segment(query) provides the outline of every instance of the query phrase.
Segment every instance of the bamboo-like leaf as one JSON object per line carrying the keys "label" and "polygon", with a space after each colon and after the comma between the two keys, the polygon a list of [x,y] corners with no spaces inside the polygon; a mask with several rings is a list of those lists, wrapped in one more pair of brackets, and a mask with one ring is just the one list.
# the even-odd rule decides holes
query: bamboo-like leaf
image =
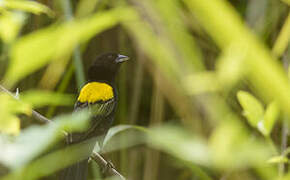
{"label": "bamboo-like leaf", "polygon": [[0,7],[10,9],[20,10],[36,14],[38,15],[39,14],[44,13],[50,16],[53,16],[54,14],[54,12],[46,6],[40,3],[34,1],[24,0],[4,0],[0,2]]}
{"label": "bamboo-like leaf", "polygon": [[278,36],[273,48],[273,54],[277,56],[278,57],[280,57],[287,48],[289,44],[290,36],[290,13],[289,13],[287,18],[281,30],[281,31]]}
{"label": "bamboo-like leaf", "polygon": [[61,61],[63,57],[70,55],[77,44],[84,42],[91,38],[95,35],[117,24],[119,17],[120,12],[123,18],[127,18],[127,9],[117,9],[101,13],[98,13],[88,18],[82,20],[70,22],[64,24],[59,26],[54,25],[44,29],[38,31],[28,35],[21,38],[16,42],[12,48],[11,57],[11,62],[6,75],[4,79],[6,84],[11,86],[17,82],[22,78],[42,67],[52,60],[57,60]]}
{"label": "bamboo-like leaf", "polygon": [[282,163],[286,163],[290,160],[286,157],[284,156],[275,156],[271,158],[268,160],[268,163],[277,164]]}
{"label": "bamboo-like leaf", "polygon": [[25,17],[24,13],[16,13],[8,12],[1,15],[0,16],[0,37],[5,43],[9,43],[13,41],[14,41],[20,30],[24,22],[26,15]]}
{"label": "bamboo-like leaf", "polygon": [[[138,134],[132,133],[131,134],[132,130],[136,130],[139,132],[143,133],[147,133],[149,131],[145,128],[140,126],[132,125],[120,125],[112,127],[111,127],[105,137],[102,146],[102,150],[100,147],[98,143],[96,143],[96,145],[94,149],[95,152],[100,152],[101,149],[103,153],[104,152],[109,152],[119,149],[127,147],[127,148],[132,146],[138,144],[144,143],[144,139],[140,139],[136,140],[136,139],[130,137],[132,134],[137,137],[140,135]],[[125,144],[122,144],[122,147],[120,146],[115,142],[112,140],[120,133],[125,134],[125,136],[127,140]],[[129,131],[131,132],[126,134],[125,133]],[[111,141],[113,141],[113,142],[111,145]]]}
{"label": "bamboo-like leaf", "polygon": [[250,125],[251,125],[256,128],[258,127],[258,123],[263,119],[264,113],[264,109],[261,103],[253,96],[249,93],[244,91],[239,91],[237,94],[237,95],[239,102],[243,108],[243,113],[244,115],[247,119]]}
{"label": "bamboo-like leaf", "polygon": [[244,50],[246,55],[244,63],[242,65],[246,67],[248,71],[246,74],[247,79],[251,82],[253,90],[260,93],[263,98],[267,100],[275,99],[279,103],[282,110],[290,116],[290,98],[289,94],[290,90],[290,86],[289,81],[282,66],[281,65],[278,60],[274,59],[270,52],[252,33],[247,27],[238,14],[228,1],[218,0],[213,1],[207,0],[199,1],[201,0],[184,0],[185,4],[186,4],[208,33],[222,50],[225,50],[230,45],[235,43],[240,45],[240,48]]}
{"label": "bamboo-like leaf", "polygon": [[20,94],[20,98],[21,100],[30,104],[34,107],[42,107],[46,105],[61,105],[66,106],[73,105],[74,101],[74,95],[56,93],[45,91],[32,90],[30,91],[24,92]]}
{"label": "bamboo-like leaf", "polygon": [[275,124],[278,119],[279,113],[279,107],[277,103],[278,102],[273,102],[269,104],[266,109],[264,116],[264,126],[266,131],[266,135],[269,135],[271,132]]}
{"label": "bamboo-like leaf", "polygon": [[0,147],[1,145],[0,154],[0,161],[8,167],[13,169],[19,167],[23,166],[36,157],[59,139],[65,137],[62,131],[77,131],[84,130],[88,125],[89,115],[87,111],[80,111],[70,115],[62,116],[55,118],[54,123],[47,124],[43,126],[38,125],[36,126],[32,126],[22,131],[20,135],[11,141],[12,140],[4,137],[5,136],[0,136]]}
{"label": "bamboo-like leaf", "polygon": [[17,118],[17,114],[21,114],[20,113],[29,115],[31,112],[31,107],[29,104],[18,101],[14,99],[10,96],[7,94],[0,93],[0,132],[7,134],[9,134],[18,135],[20,131],[20,121],[18,117]]}
{"label": "bamboo-like leaf", "polygon": [[162,127],[157,127],[150,130],[148,134],[149,141],[147,142],[153,147],[159,149],[168,153],[182,160],[187,162],[200,164],[204,165],[208,165],[210,161],[211,157],[210,156],[210,152],[205,142],[201,139],[184,131],[184,129],[172,126],[164,126]]}
{"label": "bamboo-like leaf", "polygon": [[210,142],[210,148],[212,153],[214,166],[219,169],[238,169],[244,167],[255,166],[263,164],[272,154],[271,150],[269,146],[258,139],[251,137],[245,128],[241,126],[241,123],[237,122],[223,122],[217,127],[211,135]]}

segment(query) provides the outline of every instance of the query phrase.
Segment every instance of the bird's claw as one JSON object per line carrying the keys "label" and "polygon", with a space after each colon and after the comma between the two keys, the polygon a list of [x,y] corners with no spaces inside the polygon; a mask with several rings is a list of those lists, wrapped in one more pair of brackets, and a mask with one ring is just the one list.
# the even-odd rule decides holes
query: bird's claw
{"label": "bird's claw", "polygon": [[106,165],[105,166],[102,171],[104,174],[110,170],[108,169],[115,169],[115,168],[112,162],[111,161],[107,161]]}

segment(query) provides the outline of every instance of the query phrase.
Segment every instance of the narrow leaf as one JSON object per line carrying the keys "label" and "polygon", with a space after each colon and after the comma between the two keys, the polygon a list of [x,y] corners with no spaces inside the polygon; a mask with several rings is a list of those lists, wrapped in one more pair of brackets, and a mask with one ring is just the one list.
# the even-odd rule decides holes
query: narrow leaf
{"label": "narrow leaf", "polygon": [[281,156],[275,156],[271,158],[268,160],[268,163],[276,164],[281,163],[287,163],[289,161],[287,157]]}
{"label": "narrow leaf", "polygon": [[277,103],[275,102],[273,102],[269,104],[266,109],[264,117],[264,126],[266,130],[268,136],[271,133],[272,129],[274,126],[276,121],[277,121],[279,114],[279,107]]}
{"label": "narrow leaf", "polygon": [[263,119],[264,111],[262,104],[253,96],[249,93],[244,91],[239,91],[237,94],[237,95],[239,102],[243,108],[244,114],[244,115],[247,119],[249,123],[249,124],[256,128],[258,127],[258,125],[259,121]]}

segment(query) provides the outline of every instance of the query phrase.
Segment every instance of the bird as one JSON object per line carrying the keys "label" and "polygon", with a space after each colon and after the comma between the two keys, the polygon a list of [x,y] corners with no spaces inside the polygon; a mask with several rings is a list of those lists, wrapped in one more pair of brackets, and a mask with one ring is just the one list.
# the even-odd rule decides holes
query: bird
{"label": "bird", "polygon": [[[119,70],[122,63],[127,61],[130,57],[116,53],[105,53],[98,56],[88,69],[88,80],[85,85],[81,89],[79,95],[74,107],[74,111],[78,111],[87,108],[91,115],[89,126],[90,127],[83,132],[71,133],[67,136],[67,140],[66,144],[70,145],[83,142],[89,139],[96,138],[98,142],[100,147],[102,147],[102,142],[106,134],[114,121],[116,109],[118,101],[118,96],[116,84],[116,78]],[[61,171],[59,180],[86,180],[88,172],[88,162],[89,156],[87,158],[76,163],[68,167]],[[93,141],[89,149],[91,153],[96,142]]]}

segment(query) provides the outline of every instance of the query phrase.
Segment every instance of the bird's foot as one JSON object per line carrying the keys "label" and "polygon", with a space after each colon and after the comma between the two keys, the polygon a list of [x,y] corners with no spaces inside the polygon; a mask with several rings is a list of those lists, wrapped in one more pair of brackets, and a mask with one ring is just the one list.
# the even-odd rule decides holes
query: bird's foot
{"label": "bird's foot", "polygon": [[115,168],[112,162],[111,161],[107,161],[107,163],[105,167],[103,168],[102,173],[107,174],[105,173],[109,172],[110,169],[115,169]]}

